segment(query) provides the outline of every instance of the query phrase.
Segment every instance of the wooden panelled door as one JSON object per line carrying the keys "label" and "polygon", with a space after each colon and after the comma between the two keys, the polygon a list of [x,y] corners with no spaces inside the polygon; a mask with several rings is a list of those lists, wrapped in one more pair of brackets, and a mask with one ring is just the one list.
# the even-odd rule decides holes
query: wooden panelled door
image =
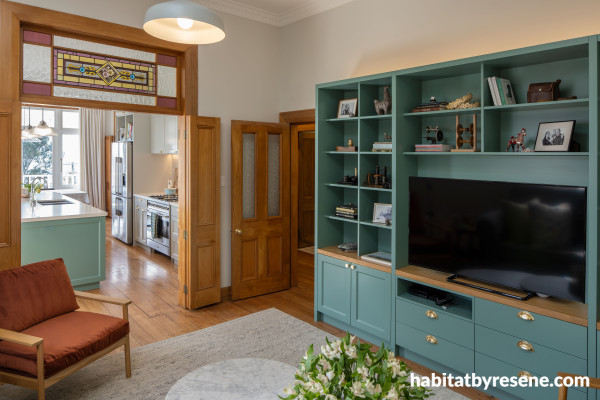
{"label": "wooden panelled door", "polygon": [[239,299],[287,289],[290,287],[290,133],[288,124],[268,123],[240,121],[232,121],[232,245],[232,299]]}
{"label": "wooden panelled door", "polygon": [[178,265],[179,279],[179,304],[189,309],[196,308],[220,302],[221,297],[220,265],[220,118],[186,116],[179,118],[179,183],[179,252],[180,256]]}
{"label": "wooden panelled door", "polygon": [[[297,138],[298,155],[297,166],[298,192],[297,196],[298,228],[297,248],[302,248],[309,247],[314,245],[314,239],[315,179],[315,124],[307,124],[305,125],[296,125],[292,127],[292,136]],[[291,172],[294,173],[294,167]]]}

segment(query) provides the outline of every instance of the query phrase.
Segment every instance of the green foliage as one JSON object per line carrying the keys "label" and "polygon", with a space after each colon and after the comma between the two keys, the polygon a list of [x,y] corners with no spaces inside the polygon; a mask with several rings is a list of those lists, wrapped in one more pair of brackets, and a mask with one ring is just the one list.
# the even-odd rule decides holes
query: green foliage
{"label": "green foliage", "polygon": [[377,353],[373,353],[369,344],[358,341],[354,343],[354,338],[348,333],[343,339],[330,342],[326,339],[327,344],[321,347],[321,353],[315,356],[312,344],[300,364],[300,368],[295,375],[296,380],[293,385],[285,389],[286,397],[279,397],[284,400],[318,400],[357,399],[378,400],[425,399],[430,396],[430,391],[422,387],[412,387],[409,380],[410,370],[405,363],[398,360],[383,344]]}
{"label": "green foliage", "polygon": [[22,171],[23,175],[48,175],[52,174],[52,137],[42,137],[24,141],[22,143]]}

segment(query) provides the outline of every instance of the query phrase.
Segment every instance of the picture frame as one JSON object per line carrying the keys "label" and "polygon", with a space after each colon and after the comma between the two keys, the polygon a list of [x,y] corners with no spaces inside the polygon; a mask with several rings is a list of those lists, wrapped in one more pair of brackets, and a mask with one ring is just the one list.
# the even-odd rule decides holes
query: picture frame
{"label": "picture frame", "polygon": [[568,121],[545,122],[539,123],[534,152],[565,152],[569,150],[573,135],[576,120],[566,120]]}
{"label": "picture frame", "polygon": [[390,225],[392,221],[392,204],[382,203],[374,203],[373,217],[372,222],[381,224]]}
{"label": "picture frame", "polygon": [[358,98],[353,98],[349,99],[340,100],[339,103],[337,118],[349,118],[356,117],[357,115]]}

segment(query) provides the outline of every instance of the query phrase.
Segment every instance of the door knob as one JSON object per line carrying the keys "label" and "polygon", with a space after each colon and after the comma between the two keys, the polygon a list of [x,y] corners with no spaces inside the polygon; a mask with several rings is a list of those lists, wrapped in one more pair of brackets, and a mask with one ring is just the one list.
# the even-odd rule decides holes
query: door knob
{"label": "door knob", "polygon": [[244,232],[242,230],[238,228],[239,229],[236,229],[234,230],[235,234],[240,235]]}

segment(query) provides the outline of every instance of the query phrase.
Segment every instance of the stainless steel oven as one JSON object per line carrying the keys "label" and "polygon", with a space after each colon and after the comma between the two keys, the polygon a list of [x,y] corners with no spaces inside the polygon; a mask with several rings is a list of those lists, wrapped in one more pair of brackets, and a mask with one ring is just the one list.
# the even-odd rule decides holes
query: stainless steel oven
{"label": "stainless steel oven", "polygon": [[149,247],[170,257],[170,207],[168,202],[159,202],[148,199],[147,206],[148,211],[146,218],[146,243]]}

